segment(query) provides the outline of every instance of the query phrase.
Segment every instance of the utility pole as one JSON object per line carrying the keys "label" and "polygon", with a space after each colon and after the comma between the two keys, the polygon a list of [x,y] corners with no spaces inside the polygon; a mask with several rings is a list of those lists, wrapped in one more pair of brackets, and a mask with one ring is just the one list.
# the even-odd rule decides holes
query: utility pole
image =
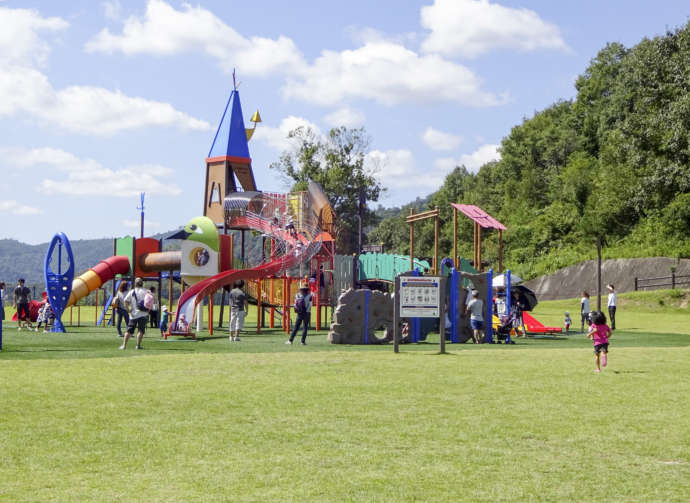
{"label": "utility pole", "polygon": [[601,247],[601,237],[597,235],[596,247],[597,245],[597,311],[601,312],[601,270],[602,266]]}
{"label": "utility pole", "polygon": [[366,206],[366,197],[364,188],[360,186],[358,201],[358,211],[357,215],[358,221],[358,231],[357,248],[353,256],[353,270],[352,287],[353,289],[357,287],[359,276],[359,256],[362,250],[363,234],[363,217],[364,209]]}
{"label": "utility pole", "polygon": [[143,191],[140,195],[141,201],[141,206],[136,208],[141,211],[140,214],[140,237],[143,238],[144,236],[144,211],[145,209],[144,204],[145,194]]}
{"label": "utility pole", "polygon": [[364,188],[360,188],[359,195],[358,220],[359,218],[358,239],[358,246],[357,253],[358,255],[362,252],[363,234],[363,227],[362,223],[364,214],[364,211],[366,207],[366,194]]}

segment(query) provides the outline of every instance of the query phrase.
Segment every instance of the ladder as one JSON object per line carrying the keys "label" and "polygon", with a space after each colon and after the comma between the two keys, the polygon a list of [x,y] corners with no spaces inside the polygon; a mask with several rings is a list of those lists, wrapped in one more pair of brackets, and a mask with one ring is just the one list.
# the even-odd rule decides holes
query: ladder
{"label": "ladder", "polygon": [[[109,311],[115,294],[119,289],[122,280],[121,279],[116,282],[114,291],[110,295],[104,303],[102,312],[98,319],[97,326],[101,326],[105,318]],[[113,322],[113,311],[111,311],[111,315],[109,316],[105,325],[108,326],[112,326]]]}

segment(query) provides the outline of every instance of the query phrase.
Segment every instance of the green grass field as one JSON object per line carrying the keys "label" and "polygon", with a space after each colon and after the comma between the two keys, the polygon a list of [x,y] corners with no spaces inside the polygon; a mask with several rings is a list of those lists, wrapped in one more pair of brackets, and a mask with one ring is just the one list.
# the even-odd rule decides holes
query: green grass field
{"label": "green grass field", "polygon": [[[600,375],[594,374],[591,343],[582,336],[520,339],[515,346],[448,345],[449,355],[438,355],[438,336],[423,344],[402,346],[399,356],[388,346],[335,346],[328,344],[325,332],[310,336],[307,347],[284,345],[285,335],[276,330],[254,335],[251,325],[240,343],[228,343],[225,332],[202,334],[199,342],[160,342],[157,332],[146,334],[143,351],[121,351],[113,329],[75,327],[66,335],[17,332],[15,323],[5,323],[0,361],[0,501],[539,501],[686,501],[690,490],[690,420],[688,412],[690,345],[688,308],[655,302],[657,297],[619,302],[619,328],[611,341],[610,364]],[[564,309],[576,312],[577,301],[542,302],[534,315],[547,324],[560,324]]]}

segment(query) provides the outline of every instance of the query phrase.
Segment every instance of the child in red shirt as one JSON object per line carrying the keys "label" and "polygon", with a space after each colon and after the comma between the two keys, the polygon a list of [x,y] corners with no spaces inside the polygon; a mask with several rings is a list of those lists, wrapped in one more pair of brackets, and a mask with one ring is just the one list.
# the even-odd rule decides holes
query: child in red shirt
{"label": "child in red shirt", "polygon": [[601,366],[606,367],[609,342],[609,338],[611,335],[611,330],[606,323],[606,316],[600,311],[592,314],[592,320],[593,322],[586,337],[593,339],[596,362],[596,367],[595,372],[601,372]]}

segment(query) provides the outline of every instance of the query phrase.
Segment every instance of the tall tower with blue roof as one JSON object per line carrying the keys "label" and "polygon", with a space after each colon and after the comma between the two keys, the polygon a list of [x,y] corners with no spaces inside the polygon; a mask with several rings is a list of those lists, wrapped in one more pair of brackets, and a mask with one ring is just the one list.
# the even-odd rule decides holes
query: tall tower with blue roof
{"label": "tall tower with blue roof", "polygon": [[204,216],[208,216],[218,225],[223,225],[224,221],[223,201],[226,196],[231,193],[238,191],[238,181],[243,191],[253,191],[257,190],[252,168],[248,145],[248,132],[254,132],[245,128],[239,94],[233,72],[233,87],[215,136],[206,160],[206,185],[204,201]]}

